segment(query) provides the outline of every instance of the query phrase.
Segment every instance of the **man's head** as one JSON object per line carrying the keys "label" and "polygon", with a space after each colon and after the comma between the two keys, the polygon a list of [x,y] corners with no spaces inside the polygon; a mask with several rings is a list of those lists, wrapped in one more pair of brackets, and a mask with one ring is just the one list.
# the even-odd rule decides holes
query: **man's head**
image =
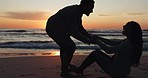
{"label": "man's head", "polygon": [[87,16],[91,15],[89,14],[93,12],[94,4],[95,3],[94,0],[81,0],[80,5],[82,13],[87,15]]}

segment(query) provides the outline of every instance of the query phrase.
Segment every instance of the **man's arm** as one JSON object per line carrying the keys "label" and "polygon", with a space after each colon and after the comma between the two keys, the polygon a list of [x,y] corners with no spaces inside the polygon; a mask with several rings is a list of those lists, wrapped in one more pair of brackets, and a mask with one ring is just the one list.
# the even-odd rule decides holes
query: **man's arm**
{"label": "man's arm", "polygon": [[90,36],[90,35],[83,26],[81,22],[80,21],[80,26],[79,24],[78,28],[80,32],[81,33],[89,38]]}
{"label": "man's arm", "polygon": [[[71,15],[66,19],[67,23],[66,21],[68,29],[70,34],[75,38],[85,43],[89,44],[89,40],[87,36],[85,34],[84,36],[84,32],[86,34],[87,34],[85,30],[85,29],[81,31],[79,31],[79,26],[81,22],[81,17],[78,17],[78,16],[74,14],[75,15]],[[83,33],[81,33],[82,31]]]}

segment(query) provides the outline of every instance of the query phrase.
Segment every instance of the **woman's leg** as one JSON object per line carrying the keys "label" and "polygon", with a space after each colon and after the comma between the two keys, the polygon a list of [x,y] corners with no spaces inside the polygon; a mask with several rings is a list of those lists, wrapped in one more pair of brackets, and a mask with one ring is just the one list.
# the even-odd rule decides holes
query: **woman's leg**
{"label": "woman's leg", "polygon": [[83,61],[78,70],[78,73],[80,73],[84,71],[88,66],[95,62],[98,64],[99,64],[100,67],[107,73],[109,72],[107,70],[108,68],[111,64],[112,63],[112,59],[107,55],[101,51],[97,50],[95,51],[94,51]]}

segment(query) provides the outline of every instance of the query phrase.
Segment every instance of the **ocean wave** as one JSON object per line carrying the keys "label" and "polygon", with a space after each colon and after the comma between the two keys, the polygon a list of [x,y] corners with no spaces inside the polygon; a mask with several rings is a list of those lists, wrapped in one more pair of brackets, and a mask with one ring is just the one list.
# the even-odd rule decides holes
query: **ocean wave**
{"label": "ocean wave", "polygon": [[[53,41],[24,41],[22,42],[6,42],[0,43],[0,48],[13,48],[28,49],[60,49],[60,47]],[[82,45],[84,46],[79,45],[82,43],[80,42],[76,42],[78,50],[79,49],[93,49],[97,47],[95,46],[90,46],[84,45],[86,46]]]}
{"label": "ocean wave", "polygon": [[[10,48],[25,49],[60,49],[60,47],[53,41],[23,41],[21,42],[6,42],[0,43],[0,48]],[[91,49],[97,49],[100,47],[97,45],[86,45],[80,42],[75,42],[76,44],[76,48],[79,49],[86,49],[84,50]],[[143,50],[148,51],[148,47],[146,46],[148,46],[148,42],[145,42],[143,45]]]}
{"label": "ocean wave", "polygon": [[0,32],[29,32],[26,30],[0,30]]}
{"label": "ocean wave", "polygon": [[[29,35],[27,36],[32,35],[47,35],[45,31],[46,30],[41,29],[43,30],[35,30],[31,29],[33,30],[23,29],[0,29],[0,32],[4,33],[0,35]],[[122,30],[88,30],[89,33],[94,34],[100,36],[124,36],[122,34]],[[148,36],[148,31],[147,30],[143,30],[143,36]]]}
{"label": "ocean wave", "polygon": [[[0,43],[0,48],[25,48],[25,49],[47,49],[47,48],[56,48],[56,44],[54,44],[54,42],[52,42],[52,41],[50,42],[50,41],[23,41],[22,42],[20,41],[20,42],[4,42],[4,43]],[[51,44],[52,46],[50,46]],[[49,43],[51,43],[49,44]],[[49,47],[50,46],[50,47]]]}
{"label": "ocean wave", "polygon": [[[59,47],[46,33],[44,29],[40,30],[41,29],[0,29],[0,48],[16,48],[20,49],[18,48],[31,49],[59,49]],[[125,38],[126,37],[122,35],[122,30],[88,30],[89,33],[93,34],[106,38],[113,40],[121,40]],[[76,39],[72,37],[72,38],[74,41],[78,49],[95,49],[99,47],[96,45],[86,45]],[[148,30],[144,30],[143,33],[144,44],[143,48],[144,50],[148,50],[148,43],[147,45],[148,41]]]}

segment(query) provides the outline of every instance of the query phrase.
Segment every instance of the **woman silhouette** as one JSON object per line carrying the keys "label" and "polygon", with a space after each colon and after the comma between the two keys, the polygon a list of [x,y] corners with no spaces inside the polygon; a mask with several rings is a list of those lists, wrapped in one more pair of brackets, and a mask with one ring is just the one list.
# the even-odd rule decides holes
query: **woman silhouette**
{"label": "woman silhouette", "polygon": [[[103,51],[97,50],[93,51],[82,63],[78,68],[77,72],[75,73],[79,74],[83,74],[83,71],[90,65],[95,62],[101,67],[104,71],[105,72],[113,78],[128,78],[126,77],[130,74],[131,66],[135,66],[135,67],[139,65],[140,58],[142,53],[142,47],[143,43],[141,27],[140,26],[137,22],[131,21],[124,26],[123,27],[123,32],[122,34],[126,36],[126,39],[125,39],[121,41],[113,41],[100,37],[97,38],[93,40],[93,42],[99,45],[106,53],[102,52]],[[106,54],[107,53],[109,54],[114,53],[114,55],[112,57]]]}

